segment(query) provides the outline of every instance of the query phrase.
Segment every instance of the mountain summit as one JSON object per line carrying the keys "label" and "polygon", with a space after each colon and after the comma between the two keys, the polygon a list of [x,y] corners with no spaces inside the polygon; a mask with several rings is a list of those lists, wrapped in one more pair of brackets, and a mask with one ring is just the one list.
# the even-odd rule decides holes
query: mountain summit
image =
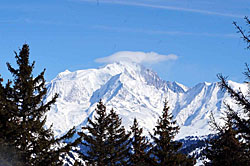
{"label": "mountain summit", "polygon": [[[56,104],[47,115],[47,125],[53,124],[53,129],[56,135],[61,135],[74,126],[85,125],[88,117],[92,118],[94,115],[94,110],[97,103],[101,98],[109,110],[112,108],[120,115],[123,121],[123,125],[128,129],[132,124],[134,118],[136,117],[139,123],[144,129],[144,131],[152,131],[156,123],[157,118],[161,114],[165,98],[168,100],[170,108],[181,129],[176,139],[192,135],[202,136],[210,133],[208,122],[209,120],[209,115],[213,112],[216,118],[220,117],[223,111],[223,100],[230,100],[227,94],[219,89],[218,83],[200,83],[190,89],[180,83],[174,82],[164,81],[154,72],[139,64],[128,62],[116,62],[97,69],[80,70],[73,72],[67,70],[61,73],[47,85],[48,89],[47,100],[51,98],[56,93],[60,94]],[[236,88],[246,89],[246,85],[230,82]]]}

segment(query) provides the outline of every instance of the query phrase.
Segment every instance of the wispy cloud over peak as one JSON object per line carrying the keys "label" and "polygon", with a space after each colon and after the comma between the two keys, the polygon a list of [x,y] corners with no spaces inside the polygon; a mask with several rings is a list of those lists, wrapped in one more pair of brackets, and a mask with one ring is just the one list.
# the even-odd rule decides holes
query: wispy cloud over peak
{"label": "wispy cloud over peak", "polygon": [[138,63],[144,63],[153,64],[158,63],[163,61],[174,60],[175,60],[179,57],[173,54],[166,55],[162,55],[155,52],[142,52],[136,51],[138,52],[128,51],[119,51],[121,52],[117,52],[109,56],[101,58],[96,59],[95,61],[99,63],[110,63],[124,61],[128,61]]}

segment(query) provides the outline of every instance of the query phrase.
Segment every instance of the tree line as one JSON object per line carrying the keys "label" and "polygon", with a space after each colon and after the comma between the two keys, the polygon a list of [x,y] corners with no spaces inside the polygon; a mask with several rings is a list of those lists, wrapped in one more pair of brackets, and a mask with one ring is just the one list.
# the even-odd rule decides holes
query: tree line
{"label": "tree line", "polygon": [[[52,130],[52,126],[45,128],[46,117],[45,114],[56,101],[58,94],[55,95],[51,100],[44,103],[47,91],[44,76],[45,70],[34,78],[32,72],[34,68],[35,62],[30,63],[29,58],[29,46],[25,43],[22,48],[15,55],[17,65],[17,69],[13,68],[11,64],[7,62],[7,66],[13,77],[12,81],[8,80],[5,86],[3,84],[3,79],[1,79],[0,90],[0,114],[1,118],[0,129],[0,163],[3,165],[31,165],[35,166],[46,165],[63,165],[64,156],[70,153],[73,147],[80,145],[84,146],[87,151],[86,153],[77,152],[85,163],[76,161],[75,165],[107,165],[193,165],[195,160],[178,152],[181,146],[181,143],[174,141],[174,137],[178,132],[179,128],[173,120],[166,102],[165,103],[162,115],[159,119],[155,128],[154,133],[150,135],[153,140],[153,144],[144,136],[142,136],[142,128],[139,128],[136,118],[128,133],[122,125],[122,120],[113,109],[108,112],[101,100],[96,106],[94,120],[88,119],[88,125],[83,127],[81,132],[78,132],[79,137],[70,143],[65,143],[64,140],[72,138],[76,131],[74,127],[60,138],[55,138]],[[11,148],[12,153],[8,153]]]}
{"label": "tree line", "polygon": [[[29,45],[25,43],[19,53],[15,52],[17,68],[14,68],[10,63],[6,63],[8,68],[13,77],[13,80],[9,80],[3,85],[4,80],[0,77],[0,165],[35,166],[46,165],[50,166],[59,165],[63,165],[64,156],[70,153],[74,147],[80,146],[84,147],[85,152],[77,151],[84,164],[76,160],[74,165],[95,165],[100,166],[108,165],[112,166],[125,165],[134,165],[185,166],[194,165],[196,162],[193,157],[180,153],[180,149],[183,145],[174,139],[179,130],[178,126],[174,120],[166,101],[164,103],[164,107],[160,116],[152,133],[149,133],[149,138],[143,135],[143,129],[139,125],[136,119],[127,132],[122,124],[122,120],[116,112],[112,109],[108,111],[102,101],[100,100],[95,109],[95,115],[93,119],[88,119],[88,124],[82,127],[82,130],[78,132],[73,128],[60,138],[55,138],[52,130],[52,126],[45,128],[46,117],[46,113],[56,101],[58,94],[55,95],[50,101],[44,102],[47,91],[44,76],[45,70],[41,72],[38,76],[34,77],[32,73],[36,62],[30,63],[29,56]],[[218,75],[221,88],[229,93],[231,97],[240,108],[240,110],[235,110],[226,102],[227,110],[225,118],[224,116],[225,126],[219,126],[211,115],[211,125],[217,132],[214,138],[207,141],[203,154],[206,159],[203,165],[250,165],[250,101],[249,97],[250,93],[250,70],[247,64],[245,74],[248,87],[248,94],[243,94],[240,90],[234,90],[228,83],[226,78],[222,75]],[[249,47],[250,41],[250,37],[249,33],[244,31],[241,27],[234,23],[239,32]],[[63,141],[72,138],[77,133],[79,137],[73,141],[68,143]],[[250,20],[246,16],[245,20],[249,26]]]}
{"label": "tree line", "polygon": [[83,128],[82,132],[79,132],[80,138],[82,140],[81,144],[86,147],[87,151],[86,154],[80,154],[80,156],[84,161],[86,165],[95,165],[102,166],[111,165],[109,166],[117,165],[146,166],[156,165],[157,166],[174,165],[190,166],[195,164],[195,159],[178,152],[182,145],[181,143],[173,140],[175,136],[178,132],[179,128],[173,120],[173,116],[169,112],[169,108],[166,101],[161,115],[160,116],[154,129],[154,133],[150,135],[152,142],[146,137],[142,135],[143,129],[139,127],[136,117],[128,133],[122,125],[122,120],[112,108],[108,114],[105,105],[100,100],[95,111],[96,113],[93,120],[88,119],[88,125]]}

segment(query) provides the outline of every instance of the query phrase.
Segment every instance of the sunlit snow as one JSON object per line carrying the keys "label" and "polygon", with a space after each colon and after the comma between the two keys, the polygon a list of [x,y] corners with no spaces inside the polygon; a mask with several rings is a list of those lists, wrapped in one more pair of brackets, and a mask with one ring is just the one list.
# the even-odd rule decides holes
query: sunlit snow
{"label": "sunlit snow", "polygon": [[[164,99],[168,99],[170,109],[181,128],[179,133],[176,139],[183,138],[190,135],[197,136],[207,135],[212,132],[208,124],[210,114],[213,112],[216,119],[220,120],[224,108],[223,101],[233,102],[224,91],[221,91],[218,83],[200,83],[190,89],[181,84],[176,82],[171,82],[165,81],[159,78],[156,73],[136,63],[124,62],[120,62],[107,65],[101,68],[97,69],[80,70],[73,72],[67,70],[61,73],[47,85],[48,89],[47,99],[51,99],[54,94],[58,93],[59,97],[55,105],[47,115],[47,125],[53,124],[53,130],[57,136],[61,135],[74,126],[78,126],[85,125],[88,117],[92,118],[94,115],[94,110],[98,101],[102,99],[109,111],[112,107],[122,118],[123,124],[128,130],[132,123],[134,118],[137,118],[146,135],[154,128],[157,119],[162,111]],[[240,87],[243,92],[247,90],[247,85],[228,81],[236,90]]]}

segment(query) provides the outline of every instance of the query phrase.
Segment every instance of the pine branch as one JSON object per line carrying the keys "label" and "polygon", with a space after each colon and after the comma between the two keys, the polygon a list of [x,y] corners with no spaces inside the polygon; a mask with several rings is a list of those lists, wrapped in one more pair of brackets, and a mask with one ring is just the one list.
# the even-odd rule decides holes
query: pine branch
{"label": "pine branch", "polygon": [[[239,30],[236,32],[241,34],[243,39],[247,44],[247,46],[248,44],[247,49],[250,49],[250,34],[248,34],[242,29],[243,28],[238,25],[237,24],[236,22],[233,22],[234,25],[237,30]],[[246,20],[247,25],[250,25],[250,19],[249,21],[248,17],[243,18]]]}
{"label": "pine branch", "polygon": [[230,96],[234,99],[236,103],[240,105],[244,108],[244,112],[246,113],[249,112],[250,108],[250,104],[246,97],[244,95],[240,90],[236,92],[227,82],[226,79],[228,79],[220,74],[216,75],[221,82],[220,83],[220,87],[228,92]]}

